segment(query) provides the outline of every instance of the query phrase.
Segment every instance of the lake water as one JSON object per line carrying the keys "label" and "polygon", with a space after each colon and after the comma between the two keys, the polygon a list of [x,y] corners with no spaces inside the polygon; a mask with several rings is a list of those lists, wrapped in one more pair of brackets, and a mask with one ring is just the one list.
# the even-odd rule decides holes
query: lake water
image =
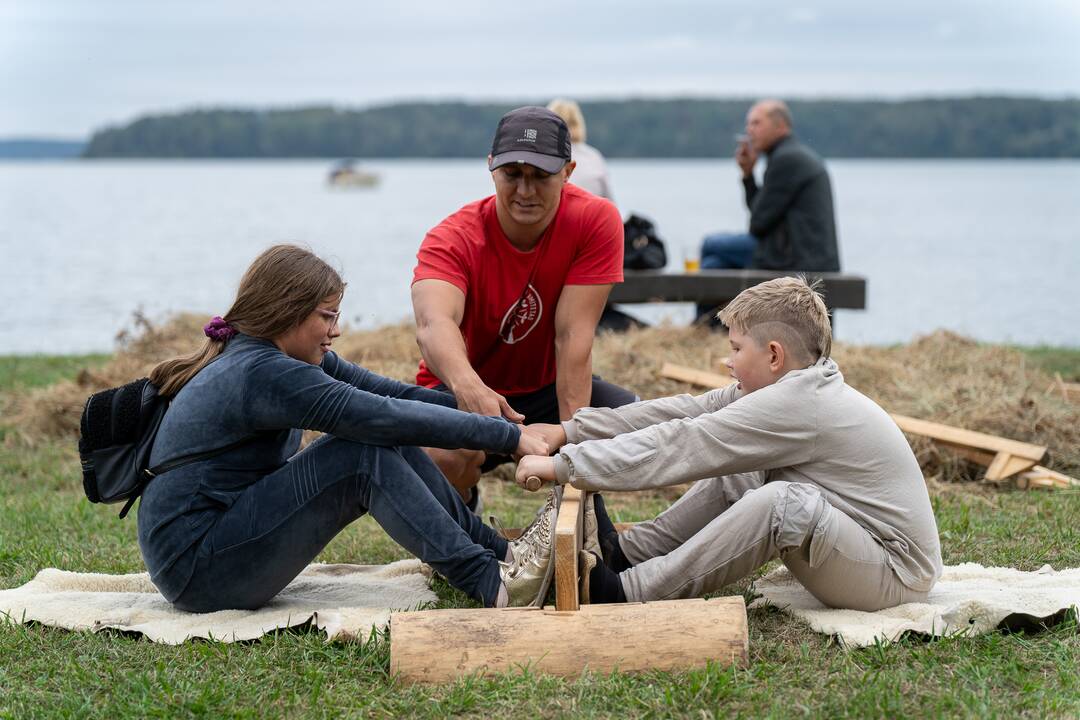
{"label": "lake water", "polygon": [[[364,166],[381,174],[379,186],[368,190],[331,189],[323,181],[331,163],[320,161],[188,161],[0,163],[0,354],[106,352],[137,309],[154,318],[176,311],[225,312],[244,267],[269,243],[302,241],[339,265],[349,283],[342,314],[353,327],[370,327],[410,318],[409,285],[417,247],[426,230],[464,203],[492,192],[483,161],[372,161]],[[834,185],[843,270],[868,277],[868,310],[838,312],[838,339],[861,343],[896,343],[942,327],[983,341],[1080,346],[1080,161],[829,161]],[[731,161],[611,161],[615,197],[624,215],[632,211],[650,216],[667,242],[673,266],[710,231],[745,229],[747,219],[736,171]],[[693,313],[689,305],[630,306],[640,316],[686,323]]]}

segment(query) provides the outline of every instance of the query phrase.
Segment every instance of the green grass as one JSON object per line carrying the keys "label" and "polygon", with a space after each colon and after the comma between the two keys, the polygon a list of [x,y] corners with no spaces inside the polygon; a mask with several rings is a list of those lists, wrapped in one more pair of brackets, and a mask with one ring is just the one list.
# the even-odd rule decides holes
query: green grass
{"label": "green grass", "polygon": [[1018,347],[1034,365],[1050,374],[1060,373],[1064,380],[1072,382],[1080,381],[1080,349],[1052,347],[1048,346]]}
{"label": "green grass", "polygon": [[[365,716],[388,717],[714,717],[719,716],[814,717],[1077,717],[1080,713],[1080,635],[1075,618],[1043,632],[927,641],[912,638],[892,645],[847,651],[774,609],[750,611],[750,664],[740,669],[712,666],[692,672],[637,675],[601,674],[565,681],[516,669],[492,678],[466,678],[448,686],[406,686],[389,676],[389,647],[382,636],[365,643],[327,644],[319,632],[283,632],[257,642],[228,645],[197,642],[168,648],[118,633],[74,633],[38,626],[0,626],[0,717],[286,717]],[[21,585],[44,567],[103,572],[143,571],[136,542],[134,517],[119,521],[114,507],[91,506],[81,495],[74,443],[43,443],[33,449],[10,444],[0,450],[0,588]],[[1080,566],[1080,492],[1002,492],[990,495],[951,493],[934,499],[947,564],[968,561],[1035,569],[1047,562],[1057,568]],[[319,559],[328,562],[384,562],[406,556],[369,518],[362,518],[333,541]],[[526,522],[536,501],[494,480],[486,480],[486,502],[508,527]],[[617,521],[644,520],[667,504],[665,497],[620,495],[608,499]],[[438,581],[439,607],[472,605],[466,597]],[[0,359],[0,394],[20,377],[25,386],[38,381],[45,371],[7,375]],[[54,378],[82,364],[56,362]],[[725,589],[725,594],[743,593],[748,581]]]}
{"label": "green grass", "polygon": [[34,387],[46,386],[62,379],[72,377],[81,369],[97,366],[107,361],[110,356],[105,354],[56,356],[44,355],[0,355],[0,393],[8,392]]}

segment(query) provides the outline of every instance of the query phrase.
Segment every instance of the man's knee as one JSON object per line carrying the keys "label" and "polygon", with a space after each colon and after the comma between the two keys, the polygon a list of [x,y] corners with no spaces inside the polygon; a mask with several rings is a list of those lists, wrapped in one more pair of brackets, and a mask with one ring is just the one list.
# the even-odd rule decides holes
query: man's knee
{"label": "man's knee", "polygon": [[436,448],[424,448],[424,452],[429,456],[447,479],[466,499],[468,495],[468,490],[478,483],[482,464],[486,456],[483,451],[465,449],[451,450]]}
{"label": "man's knee", "polygon": [[594,376],[590,400],[590,407],[616,408],[631,404],[641,399],[631,391],[603,380]]}

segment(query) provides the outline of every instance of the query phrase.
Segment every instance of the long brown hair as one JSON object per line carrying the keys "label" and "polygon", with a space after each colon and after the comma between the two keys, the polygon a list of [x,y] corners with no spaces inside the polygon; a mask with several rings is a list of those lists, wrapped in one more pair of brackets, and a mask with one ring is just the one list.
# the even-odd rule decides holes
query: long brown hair
{"label": "long brown hair", "polygon": [[[345,286],[338,272],[307,249],[293,245],[282,244],[270,247],[254,260],[241,279],[235,300],[223,319],[238,332],[258,338],[273,339],[282,335],[305,320],[324,299],[342,294]],[[208,339],[202,348],[194,353],[159,363],[151,372],[150,379],[162,396],[172,396],[224,350],[226,341]]]}

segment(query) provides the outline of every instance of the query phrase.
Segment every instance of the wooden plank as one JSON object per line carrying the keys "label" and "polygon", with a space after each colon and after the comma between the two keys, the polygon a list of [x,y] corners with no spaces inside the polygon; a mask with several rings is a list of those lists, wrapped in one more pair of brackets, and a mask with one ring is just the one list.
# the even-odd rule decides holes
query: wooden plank
{"label": "wooden plank", "polygon": [[[903,432],[925,436],[973,461],[988,467],[985,480],[998,481],[1031,469],[1046,456],[1047,446],[1040,446],[893,413],[890,415]],[[719,387],[730,384],[734,380],[727,376],[665,362],[659,372],[660,376],[705,387]]]}
{"label": "wooden plank", "polygon": [[[522,528],[511,528],[503,530],[505,538],[509,540],[518,539],[522,533]],[[634,522],[614,522],[613,524],[617,532],[624,532],[638,523]]]}
{"label": "wooden plank", "polygon": [[1070,382],[1065,381],[1059,372],[1055,372],[1055,381],[1046,389],[1046,395],[1056,390],[1065,401],[1080,401],[1080,383]]}
{"label": "wooden plank", "polygon": [[968,446],[955,444],[944,441],[936,440],[936,444],[955,452],[970,461],[988,467],[993,461],[997,454],[972,448]]}
{"label": "wooden plank", "polygon": [[583,492],[570,485],[564,485],[562,493],[562,497],[555,529],[554,546],[556,609],[562,611],[573,611],[579,609],[578,564],[578,551],[582,548],[583,524]]}
{"label": "wooden plank", "polygon": [[1052,470],[1040,465],[1036,465],[1031,470],[1019,473],[1016,479],[1016,485],[1022,489],[1064,489],[1080,487],[1080,480]]}
{"label": "wooden plank", "polygon": [[748,657],[747,615],[742,596],[623,604],[586,605],[578,613],[536,608],[488,609],[449,609],[392,613],[390,627],[391,672],[405,682],[449,682],[465,675],[507,672],[527,667],[532,671],[572,678],[587,670],[603,674],[612,672],[676,671],[702,667],[710,661],[724,665],[745,665]]}
{"label": "wooden plank", "polygon": [[1002,453],[1039,462],[1045,457],[1047,450],[1046,446],[1039,446],[996,436],[897,414],[890,414],[902,431],[912,434],[920,435],[958,445],[963,445],[981,450]]}
{"label": "wooden plank", "polygon": [[[742,290],[773,278],[799,275],[799,271],[731,270],[703,270],[693,273],[670,273],[662,271],[629,271],[624,271],[624,281],[614,286],[609,298],[611,303],[628,303],[657,301],[678,302],[697,302],[723,304],[737,296]],[[804,272],[808,278],[821,278],[825,304],[830,308],[864,309],[866,305],[866,277],[840,273]]]}
{"label": "wooden plank", "polygon": [[998,453],[988,468],[985,475],[985,479],[989,481],[999,481],[1012,476],[1020,472],[1028,470],[1036,465],[1036,461],[1025,458],[1020,458],[1004,453]]}
{"label": "wooden plank", "polygon": [[666,378],[695,385],[712,388],[724,387],[736,382],[731,376],[711,372],[665,362],[658,374]]}

